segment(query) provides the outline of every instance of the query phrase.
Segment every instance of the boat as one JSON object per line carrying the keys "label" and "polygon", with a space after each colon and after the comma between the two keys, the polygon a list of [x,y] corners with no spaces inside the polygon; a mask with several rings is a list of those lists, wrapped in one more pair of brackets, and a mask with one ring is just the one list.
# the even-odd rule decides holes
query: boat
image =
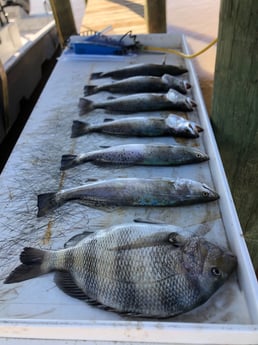
{"label": "boat", "polygon": [[0,95],[0,145],[8,134],[14,127],[16,122],[21,120],[20,116],[25,116],[23,109],[23,104],[30,99],[44,76],[44,70],[46,65],[51,61],[55,61],[60,48],[57,30],[50,6],[46,1],[42,2],[44,13],[31,14],[30,0],[0,0],[0,68],[1,72]]}

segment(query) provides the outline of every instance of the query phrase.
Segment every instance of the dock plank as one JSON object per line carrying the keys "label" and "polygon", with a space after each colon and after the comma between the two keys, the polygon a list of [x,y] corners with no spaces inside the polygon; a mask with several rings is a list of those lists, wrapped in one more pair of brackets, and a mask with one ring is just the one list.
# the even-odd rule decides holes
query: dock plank
{"label": "dock plank", "polygon": [[123,34],[130,30],[134,33],[147,33],[147,26],[144,17],[144,6],[145,0],[124,1],[126,0],[88,0],[80,31],[81,33],[85,32],[89,28],[96,31],[100,31],[109,26],[112,25],[112,34]]}

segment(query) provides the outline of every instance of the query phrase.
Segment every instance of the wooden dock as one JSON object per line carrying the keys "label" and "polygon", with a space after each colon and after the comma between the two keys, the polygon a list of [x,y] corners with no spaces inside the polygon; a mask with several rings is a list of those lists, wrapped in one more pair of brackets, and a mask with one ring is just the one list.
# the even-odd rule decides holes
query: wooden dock
{"label": "wooden dock", "polygon": [[[89,29],[100,31],[112,24],[112,30],[107,34],[123,34],[131,30],[135,34],[144,33],[148,33],[147,23],[144,17],[144,9],[146,0],[88,0],[83,18],[81,22],[81,32],[85,32]],[[211,40],[215,38],[218,18],[218,5],[209,6],[203,1],[199,1],[198,5],[189,8],[187,4],[179,0],[167,1],[167,31],[171,33],[179,31],[186,36],[191,52],[197,52],[206,46]],[[204,54],[194,59],[194,64],[199,80],[205,103],[209,114],[211,111],[211,104],[213,88],[213,79],[216,51],[216,47],[214,46]]]}
{"label": "wooden dock", "polygon": [[100,31],[111,25],[113,30],[108,33],[117,34],[123,34],[130,30],[134,33],[147,33],[147,26],[144,17],[144,0],[124,1],[126,0],[100,0],[96,1],[92,0],[88,0],[84,16],[81,27],[81,34],[89,29]]}

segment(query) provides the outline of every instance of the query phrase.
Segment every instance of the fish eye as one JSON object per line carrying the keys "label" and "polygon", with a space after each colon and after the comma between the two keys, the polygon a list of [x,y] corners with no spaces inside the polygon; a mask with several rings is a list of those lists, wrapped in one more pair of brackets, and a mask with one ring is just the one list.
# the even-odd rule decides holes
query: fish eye
{"label": "fish eye", "polygon": [[208,197],[209,196],[209,192],[205,191],[202,192],[203,197]]}
{"label": "fish eye", "polygon": [[217,277],[221,275],[221,274],[220,270],[216,267],[212,267],[211,270],[212,275]]}
{"label": "fish eye", "polygon": [[199,158],[203,157],[202,156],[200,153],[196,153],[196,157]]}

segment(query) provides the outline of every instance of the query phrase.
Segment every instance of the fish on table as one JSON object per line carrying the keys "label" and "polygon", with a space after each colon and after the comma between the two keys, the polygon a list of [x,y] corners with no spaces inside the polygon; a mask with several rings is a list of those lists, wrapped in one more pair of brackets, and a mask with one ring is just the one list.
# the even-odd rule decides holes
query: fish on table
{"label": "fish on table", "polygon": [[106,91],[114,93],[121,93],[132,94],[146,92],[167,92],[170,88],[178,91],[183,94],[187,94],[187,90],[191,88],[191,86],[188,81],[180,79],[168,74],[164,74],[164,75],[160,77],[154,76],[137,76],[131,77],[121,80],[100,85],[84,85],[84,96],[95,94],[102,91]]}
{"label": "fish on table", "polygon": [[181,145],[151,144],[138,144],[117,145],[110,147],[106,147],[102,149],[76,155],[74,154],[66,154],[62,156],[60,170],[65,170],[87,162],[102,165],[109,164],[122,166],[135,165],[158,166],[174,166],[186,164],[190,164],[203,162],[209,159],[208,155],[196,148]]}
{"label": "fish on table", "polygon": [[97,132],[112,135],[125,136],[132,137],[130,136],[143,137],[151,137],[169,135],[176,137],[195,138],[199,137],[199,133],[203,131],[203,128],[198,124],[192,121],[190,121],[180,116],[173,114],[169,114],[166,118],[154,116],[142,116],[119,119],[106,118],[103,123],[91,125],[86,122],[75,120],[73,121],[71,137],[73,138],[88,134],[89,133]]}
{"label": "fish on table", "polygon": [[104,109],[108,112],[113,113],[123,113],[127,114],[141,112],[163,110],[172,110],[191,111],[197,106],[194,100],[187,96],[185,96],[175,90],[171,89],[166,93],[141,93],[130,95],[123,96],[119,97],[109,97],[109,99],[101,101],[94,101],[87,98],[81,97],[79,101],[79,105],[80,115],[86,114],[96,109]]}
{"label": "fish on table", "polygon": [[129,316],[152,318],[168,318],[194,309],[206,302],[224,283],[237,267],[237,257],[231,252],[201,237],[182,235],[180,228],[172,225],[165,225],[133,223],[129,223],[115,226],[78,237],[78,241],[73,237],[73,245],[60,250],[47,250],[29,247],[24,248],[20,256],[21,264],[5,279],[4,284],[16,283],[34,278],[55,271],[55,282],[62,291],[71,296],[107,310],[111,310]]}
{"label": "fish on table", "polygon": [[185,67],[168,64],[162,63],[164,64],[157,64],[151,63],[147,64],[145,63],[136,64],[130,65],[113,70],[105,72],[97,72],[91,74],[91,79],[95,79],[104,78],[110,77],[114,79],[122,79],[134,76],[161,76],[165,74],[169,74],[175,76],[180,75],[187,72],[187,70]]}
{"label": "fish on table", "polygon": [[40,217],[61,206],[67,202],[75,201],[92,208],[101,208],[108,210],[113,207],[134,206],[156,206],[160,207],[189,205],[199,203],[203,203],[219,199],[219,194],[204,183],[189,179],[179,178],[175,179],[167,178],[116,178],[114,179],[109,179],[93,182],[89,182],[83,185],[54,192],[43,193],[38,195],[38,203],[37,201],[38,211],[37,216]]}

